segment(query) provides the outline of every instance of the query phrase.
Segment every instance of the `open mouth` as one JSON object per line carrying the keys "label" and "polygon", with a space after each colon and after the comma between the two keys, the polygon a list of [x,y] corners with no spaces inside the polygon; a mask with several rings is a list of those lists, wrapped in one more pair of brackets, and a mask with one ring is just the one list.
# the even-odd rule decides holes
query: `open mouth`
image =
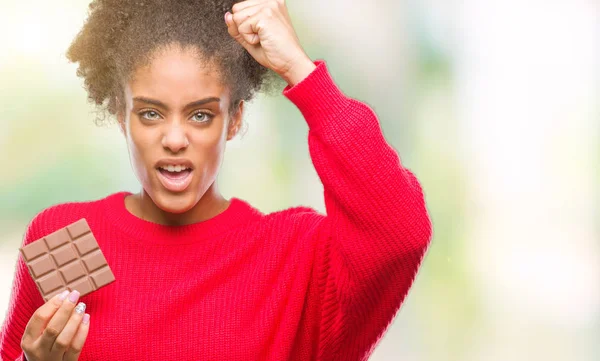
{"label": "open mouth", "polygon": [[174,166],[170,165],[168,166],[162,166],[157,168],[158,175],[159,179],[164,187],[168,190],[174,192],[181,192],[185,190],[191,184],[193,170],[191,168],[183,166]]}

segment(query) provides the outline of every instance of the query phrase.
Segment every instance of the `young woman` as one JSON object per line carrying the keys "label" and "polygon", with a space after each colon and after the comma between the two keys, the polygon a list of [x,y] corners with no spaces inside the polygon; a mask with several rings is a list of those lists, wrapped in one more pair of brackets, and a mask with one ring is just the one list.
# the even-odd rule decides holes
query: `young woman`
{"label": "young woman", "polygon": [[[263,360],[366,360],[393,319],[408,292],[431,239],[432,229],[420,184],[383,137],[376,115],[367,105],[344,95],[331,78],[324,61],[311,61],[299,43],[283,0],[250,0],[237,3],[214,0],[94,0],[88,20],[68,51],[69,60],[76,62],[91,99],[116,119],[127,142],[132,166],[142,186],[138,194],[120,192],[95,201],[55,205],[39,213],[26,229],[25,245],[85,217],[115,275],[116,281],[82,298],[76,290],[58,295],[44,303],[21,258],[18,262],[8,312],[2,329],[1,360]],[[215,183],[227,141],[235,137],[242,123],[245,103],[268,84],[269,74],[275,74],[288,83],[281,92],[300,110],[309,126],[308,148],[324,189],[326,216],[301,206],[265,215],[240,198],[224,199]]]}

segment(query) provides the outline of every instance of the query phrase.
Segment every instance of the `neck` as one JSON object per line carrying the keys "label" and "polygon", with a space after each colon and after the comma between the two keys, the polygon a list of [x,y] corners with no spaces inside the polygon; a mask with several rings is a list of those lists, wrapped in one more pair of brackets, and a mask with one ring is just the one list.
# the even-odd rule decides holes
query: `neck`
{"label": "neck", "polygon": [[205,221],[214,217],[224,211],[229,206],[230,202],[221,195],[215,182],[209,188],[195,205],[188,211],[181,213],[173,213],[167,212],[159,208],[143,188],[139,193],[128,196],[125,200],[125,205],[128,211],[137,217],[153,223],[170,226],[178,226],[192,224]]}

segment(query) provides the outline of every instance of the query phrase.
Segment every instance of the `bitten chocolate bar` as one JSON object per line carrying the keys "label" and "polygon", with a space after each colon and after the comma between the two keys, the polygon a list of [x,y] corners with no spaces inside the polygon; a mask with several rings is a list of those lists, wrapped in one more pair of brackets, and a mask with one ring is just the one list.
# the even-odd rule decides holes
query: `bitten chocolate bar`
{"label": "bitten chocolate bar", "polygon": [[116,280],[100,248],[85,219],[81,219],[76,222],[27,245],[20,250],[28,269],[45,301],[66,289],[70,291],[77,290],[83,296],[92,292]]}

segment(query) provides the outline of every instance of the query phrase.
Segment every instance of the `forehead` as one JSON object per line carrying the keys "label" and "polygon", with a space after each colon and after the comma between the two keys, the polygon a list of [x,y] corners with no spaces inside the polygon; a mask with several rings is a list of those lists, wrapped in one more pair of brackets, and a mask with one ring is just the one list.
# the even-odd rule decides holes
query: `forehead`
{"label": "forehead", "polygon": [[189,99],[196,100],[201,97],[212,95],[217,96],[224,96],[226,92],[226,87],[216,65],[202,59],[197,50],[191,47],[183,48],[179,46],[169,46],[158,49],[149,56],[149,61],[135,69],[127,85],[128,90],[134,95],[143,95],[165,100]]}

